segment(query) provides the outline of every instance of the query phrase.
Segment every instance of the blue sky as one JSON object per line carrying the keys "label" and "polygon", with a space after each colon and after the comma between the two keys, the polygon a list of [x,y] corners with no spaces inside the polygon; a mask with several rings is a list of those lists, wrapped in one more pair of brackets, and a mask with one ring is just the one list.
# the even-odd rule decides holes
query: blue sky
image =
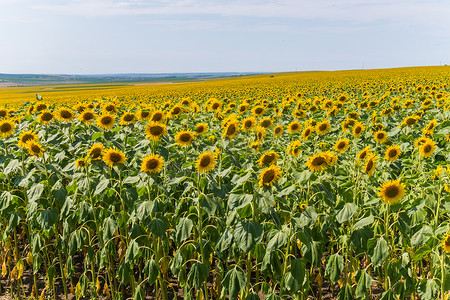
{"label": "blue sky", "polygon": [[450,64],[450,3],[446,1],[422,1],[392,0],[386,1],[318,0],[314,1],[298,0],[278,0],[270,1],[248,0],[156,0],[152,1],[132,0],[66,0],[0,0],[0,73],[94,74],[107,73],[221,72],[268,72],[306,70],[331,70]]}

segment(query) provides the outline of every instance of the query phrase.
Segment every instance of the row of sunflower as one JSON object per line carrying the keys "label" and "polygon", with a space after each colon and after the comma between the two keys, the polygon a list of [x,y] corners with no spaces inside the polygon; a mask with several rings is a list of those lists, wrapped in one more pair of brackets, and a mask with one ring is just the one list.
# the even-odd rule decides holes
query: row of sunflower
{"label": "row of sunflower", "polygon": [[[448,145],[450,132],[447,69],[438,69],[425,73],[401,70],[387,78],[368,72],[373,81],[359,81],[357,74],[349,73],[348,77],[333,77],[333,73],[305,77],[285,76],[274,83],[272,77],[249,81],[245,79],[210,83],[223,94],[191,87],[180,96],[170,91],[135,102],[130,98],[113,98],[84,101],[68,106],[47,102],[28,103],[16,109],[0,109],[1,156],[0,187],[1,242],[0,263],[7,283],[0,292],[19,297],[71,296],[94,298],[154,297],[167,299],[181,293],[187,298],[216,299],[256,299],[263,293],[268,299],[322,297],[325,291],[340,299],[380,297],[384,299],[404,298],[427,299],[444,298],[449,288],[448,254],[450,250]],[[24,287],[24,274],[33,274],[32,290]]]}

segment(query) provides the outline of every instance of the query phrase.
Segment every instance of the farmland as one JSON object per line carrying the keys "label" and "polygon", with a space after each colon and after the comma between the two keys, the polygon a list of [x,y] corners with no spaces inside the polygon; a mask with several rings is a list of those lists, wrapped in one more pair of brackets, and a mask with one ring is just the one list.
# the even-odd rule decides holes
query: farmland
{"label": "farmland", "polygon": [[0,293],[22,298],[133,299],[171,299],[178,296],[188,299],[401,299],[447,299],[450,288],[450,197],[450,120],[450,66],[391,69],[268,74],[191,83],[135,85],[117,83],[84,85],[0,88],[0,263],[2,267]]}

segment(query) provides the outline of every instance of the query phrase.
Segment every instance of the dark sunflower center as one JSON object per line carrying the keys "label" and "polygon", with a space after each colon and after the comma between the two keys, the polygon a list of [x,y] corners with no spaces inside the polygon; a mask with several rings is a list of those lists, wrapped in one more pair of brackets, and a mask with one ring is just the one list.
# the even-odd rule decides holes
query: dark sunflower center
{"label": "dark sunflower center", "polygon": [[384,133],[378,133],[377,136],[378,139],[380,140],[384,139],[385,136]]}
{"label": "dark sunflower center", "polygon": [[89,113],[85,113],[83,116],[83,119],[87,121],[91,120],[95,117],[94,116],[92,113],[88,112]]}
{"label": "dark sunflower center", "polygon": [[367,156],[367,152],[365,151],[361,153],[359,157],[361,158],[359,159],[363,159]]}
{"label": "dark sunflower center", "polygon": [[205,129],[205,127],[203,126],[198,126],[195,131],[197,132],[195,133],[202,133]]}
{"label": "dark sunflower center", "polygon": [[430,152],[432,148],[431,145],[427,145],[429,144],[425,145],[424,149],[424,153],[429,153]]}
{"label": "dark sunflower center", "polygon": [[172,114],[176,115],[180,113],[181,111],[182,110],[178,107],[176,107],[172,110]]}
{"label": "dark sunflower center", "polygon": [[151,170],[156,168],[157,167],[159,163],[158,164],[158,160],[154,159],[150,159],[147,163],[146,165],[147,169],[150,169]]}
{"label": "dark sunflower center", "polygon": [[248,128],[252,127],[253,122],[249,120],[247,120],[244,124],[246,128]]}
{"label": "dark sunflower center", "polygon": [[0,117],[5,117],[7,115],[7,111],[5,110],[0,110]]}
{"label": "dark sunflower center", "polygon": [[362,131],[362,128],[359,126],[355,128],[355,133],[358,134]]}
{"label": "dark sunflower center", "polygon": [[396,156],[397,156],[397,150],[393,149],[392,149],[388,152],[388,156],[392,158]]}
{"label": "dark sunflower center", "polygon": [[268,171],[264,173],[263,178],[263,183],[267,184],[268,183],[272,182],[273,181],[275,176],[275,172],[272,170],[268,170]]}
{"label": "dark sunflower center", "polygon": [[276,129],[275,127],[275,133],[277,134],[281,132],[282,128],[281,127],[277,127]]}
{"label": "dark sunflower center", "polygon": [[157,122],[161,121],[163,115],[160,113],[155,113],[154,115],[153,113],[152,120],[153,121]]}
{"label": "dark sunflower center", "polygon": [[24,136],[23,134],[21,141],[22,139],[22,142],[26,143],[26,142],[31,140],[35,137],[33,135],[29,134],[25,134]]}
{"label": "dark sunflower center", "polygon": [[220,105],[219,103],[213,103],[212,108],[214,110],[218,109]]}
{"label": "dark sunflower center", "polygon": [[158,136],[162,134],[163,132],[163,128],[160,126],[159,126],[155,125],[157,126],[152,126],[150,127],[150,131],[151,135],[156,136]]}
{"label": "dark sunflower center", "polygon": [[37,112],[38,111],[39,111],[43,110],[47,108],[47,106],[43,104],[39,105],[36,107]]}
{"label": "dark sunflower center", "polygon": [[372,160],[369,160],[367,163],[365,170],[366,168],[366,172],[370,171],[373,167],[374,164]]}
{"label": "dark sunflower center", "polygon": [[101,148],[95,148],[91,150],[91,154],[89,155],[93,158],[91,159],[95,159],[99,157],[100,157],[101,153]]}
{"label": "dark sunflower center", "polygon": [[62,110],[60,114],[61,118],[65,119],[69,119],[73,116],[72,115],[69,111],[66,110]]}
{"label": "dark sunflower center", "polygon": [[148,112],[144,111],[142,113],[141,111],[141,116],[142,118],[146,118],[151,114]]}
{"label": "dark sunflower center", "polygon": [[204,156],[200,161],[200,166],[204,168],[208,167],[211,161],[211,158],[208,156]]}
{"label": "dark sunflower center", "polygon": [[275,160],[275,155],[273,154],[267,154],[263,156],[262,162],[265,164],[269,164]]}
{"label": "dark sunflower center", "polygon": [[299,128],[299,125],[295,123],[291,125],[291,130],[295,131],[296,130]]}
{"label": "dark sunflower center", "polygon": [[122,157],[119,153],[113,152],[114,153],[110,153],[110,160],[115,163],[120,162]]}
{"label": "dark sunflower center", "polygon": [[109,112],[114,111],[115,111],[115,106],[113,105],[107,105],[105,108],[105,110]]}
{"label": "dark sunflower center", "polygon": [[108,125],[112,123],[112,118],[110,116],[106,116],[101,119],[101,123],[104,125]]}
{"label": "dark sunflower center", "polygon": [[240,112],[244,112],[246,110],[246,106],[240,106],[239,110]]}
{"label": "dark sunflower center", "polygon": [[231,136],[232,135],[236,132],[236,128],[235,124],[230,124],[227,129],[226,134],[227,136]]}
{"label": "dark sunflower center", "polygon": [[184,133],[180,135],[180,141],[185,142],[190,142],[191,140],[192,139],[190,134],[188,133]]}
{"label": "dark sunflower center", "polygon": [[445,238],[445,245],[449,247],[450,247],[450,236],[447,236],[446,240]]}
{"label": "dark sunflower center", "polygon": [[130,122],[134,120],[134,115],[132,114],[126,114],[125,116],[124,114],[123,120],[127,122]]}
{"label": "dark sunflower center", "polygon": [[319,156],[320,157],[315,157],[312,161],[312,166],[320,166],[325,163],[325,159],[323,157]]}
{"label": "dark sunflower center", "polygon": [[399,193],[400,192],[398,187],[396,186],[390,186],[386,189],[385,194],[386,196],[390,198],[392,198],[396,197]]}
{"label": "dark sunflower center", "polygon": [[261,114],[263,111],[263,109],[259,107],[255,109],[255,114]]}
{"label": "dark sunflower center", "polygon": [[32,152],[38,154],[42,151],[41,150],[39,146],[37,145],[32,145],[31,148]]}
{"label": "dark sunflower center", "polygon": [[407,118],[406,123],[409,125],[414,125],[416,121],[414,118]]}
{"label": "dark sunflower center", "polygon": [[320,124],[319,127],[319,131],[325,131],[327,128],[327,124]]}
{"label": "dark sunflower center", "polygon": [[47,112],[45,112],[44,114],[43,112],[41,119],[44,121],[48,121],[52,120],[53,116],[51,113]]}
{"label": "dark sunflower center", "polygon": [[10,123],[3,123],[1,127],[0,126],[0,131],[4,133],[6,133],[10,131],[11,131],[12,127]]}
{"label": "dark sunflower center", "polygon": [[338,149],[344,149],[346,147],[346,143],[344,142],[340,142],[338,145]]}
{"label": "dark sunflower center", "polygon": [[306,130],[304,135],[307,137],[311,134],[311,130],[309,129]]}
{"label": "dark sunflower center", "polygon": [[270,126],[271,124],[271,120],[265,119],[267,120],[263,120],[261,123],[261,126],[264,128],[266,128]]}

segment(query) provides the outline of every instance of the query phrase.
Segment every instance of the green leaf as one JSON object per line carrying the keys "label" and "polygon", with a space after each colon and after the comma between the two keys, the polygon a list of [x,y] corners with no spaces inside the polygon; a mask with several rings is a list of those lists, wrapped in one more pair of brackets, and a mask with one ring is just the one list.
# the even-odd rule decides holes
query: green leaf
{"label": "green leaf", "polygon": [[388,290],[388,291],[383,292],[380,298],[380,300],[397,300],[397,297],[396,297],[394,292],[392,290]]}
{"label": "green leaf", "polygon": [[372,277],[364,270],[358,270],[356,274],[355,278],[357,282],[356,293],[356,297],[361,298],[366,296],[370,287],[371,287],[372,281]]}
{"label": "green leaf", "polygon": [[44,185],[40,183],[38,184],[36,184],[30,188],[27,192],[28,201],[31,202],[33,202],[37,200],[42,194],[44,190]]}
{"label": "green leaf", "polygon": [[135,294],[134,295],[133,300],[143,300],[145,299],[144,290],[140,287],[142,286],[138,285],[135,290]]}
{"label": "green leaf", "polygon": [[111,239],[118,228],[118,224],[116,220],[115,220],[110,217],[106,217],[108,218],[104,219],[102,231],[103,242],[106,243]]}
{"label": "green leaf", "polygon": [[256,244],[262,240],[263,236],[263,227],[259,224],[254,222],[240,221],[236,225],[233,235],[237,244],[244,252],[248,252],[252,250]]}
{"label": "green leaf", "polygon": [[57,210],[53,209],[49,209],[47,210],[41,211],[39,215],[36,220],[39,225],[45,230],[50,230],[51,227],[57,222],[58,218],[58,214]]}
{"label": "green leaf", "polygon": [[208,267],[204,264],[197,262],[191,268],[191,269],[188,274],[188,280],[192,283],[194,287],[198,290],[201,288],[203,282],[205,282],[208,277],[209,273],[209,271]]}
{"label": "green leaf", "polygon": [[11,159],[7,166],[4,169],[3,173],[6,175],[7,175],[12,172],[16,172],[20,167],[20,161],[17,159]]}
{"label": "green leaf", "polygon": [[344,260],[338,253],[332,254],[334,255],[329,256],[326,266],[325,271],[325,277],[329,278],[330,280],[333,284],[337,282],[340,278],[342,271],[344,267]]}
{"label": "green leaf", "polygon": [[353,294],[353,290],[351,286],[347,283],[339,292],[338,297],[337,295],[338,300],[352,300],[354,299]]}
{"label": "green leaf", "polygon": [[426,242],[430,237],[433,233],[433,231],[431,227],[429,226],[424,226],[412,236],[411,240],[411,244],[414,248],[415,247]]}
{"label": "green leaf", "polygon": [[109,180],[105,178],[101,180],[100,181],[97,185],[93,196],[101,194],[108,186],[109,184]]}
{"label": "green leaf", "polygon": [[220,237],[216,245],[216,250],[220,253],[222,253],[228,250],[232,242],[233,236],[231,233],[229,228],[226,228],[224,232]]}
{"label": "green leaf", "polygon": [[160,271],[156,261],[154,259],[150,259],[149,261],[148,259],[143,270],[144,274],[146,274],[148,277],[148,282],[151,286],[156,281],[160,273]]}
{"label": "green leaf", "polygon": [[139,206],[136,212],[136,214],[137,218],[141,221],[148,217],[149,217],[153,210],[154,204],[154,202],[152,201],[143,201]]}
{"label": "green leaf", "polygon": [[166,232],[169,227],[168,221],[163,217],[159,217],[149,222],[149,228],[152,233],[161,238],[165,238],[166,236]]}
{"label": "green leaf", "polygon": [[267,245],[267,247],[268,251],[272,251],[281,248],[287,244],[288,238],[287,234],[284,231],[280,230],[270,239]]}
{"label": "green leaf", "polygon": [[423,279],[420,283],[419,285],[418,292],[419,295],[421,300],[430,300],[437,299],[437,293],[438,293],[440,289],[440,285],[433,279]]}
{"label": "green leaf", "polygon": [[366,226],[371,225],[374,223],[374,218],[371,214],[371,216],[369,216],[360,220],[353,225],[353,228],[354,230],[362,228]]}
{"label": "green leaf", "polygon": [[180,244],[190,236],[193,227],[193,223],[191,219],[187,218],[181,218],[178,223],[176,227],[176,241],[179,245]]}
{"label": "green leaf", "polygon": [[420,260],[426,256],[430,253],[432,252],[432,250],[429,246],[425,244],[426,245],[424,245],[418,249],[413,253],[413,261],[416,262]]}
{"label": "green leaf", "polygon": [[139,258],[140,254],[139,246],[137,242],[135,240],[131,240],[128,246],[125,256],[125,263],[133,263],[135,260]]}
{"label": "green leaf", "polygon": [[122,182],[125,184],[133,184],[137,183],[140,179],[140,176],[129,176]]}
{"label": "green leaf", "polygon": [[351,219],[356,212],[357,211],[357,207],[356,204],[352,203],[345,203],[343,208],[340,210],[336,216],[336,220],[341,224]]}
{"label": "green leaf", "polygon": [[378,239],[374,248],[369,249],[369,255],[375,267],[381,265],[384,260],[388,257],[389,253],[389,248],[387,243],[383,237],[380,237],[380,239]]}
{"label": "green leaf", "polygon": [[124,285],[127,285],[129,283],[131,270],[130,265],[129,263],[123,262],[119,265],[117,272],[118,275],[121,281]]}
{"label": "green leaf", "polygon": [[247,279],[245,275],[242,271],[235,269],[237,268],[231,268],[227,273],[224,278],[222,282],[223,285],[229,292],[230,299],[237,299],[239,292],[244,289],[247,283]]}
{"label": "green leaf", "polygon": [[251,203],[252,199],[253,199],[253,195],[249,194],[230,194],[228,202],[228,205],[231,210],[235,209],[239,209],[244,207],[250,203]]}
{"label": "green leaf", "polygon": [[305,277],[306,265],[304,260],[302,259],[294,259],[292,260],[291,261],[291,266],[290,271],[293,277],[297,282],[300,287],[303,285],[304,277]]}
{"label": "green leaf", "polygon": [[213,216],[215,213],[219,204],[213,195],[205,195],[205,196],[200,198],[200,205],[203,210],[210,216]]}

